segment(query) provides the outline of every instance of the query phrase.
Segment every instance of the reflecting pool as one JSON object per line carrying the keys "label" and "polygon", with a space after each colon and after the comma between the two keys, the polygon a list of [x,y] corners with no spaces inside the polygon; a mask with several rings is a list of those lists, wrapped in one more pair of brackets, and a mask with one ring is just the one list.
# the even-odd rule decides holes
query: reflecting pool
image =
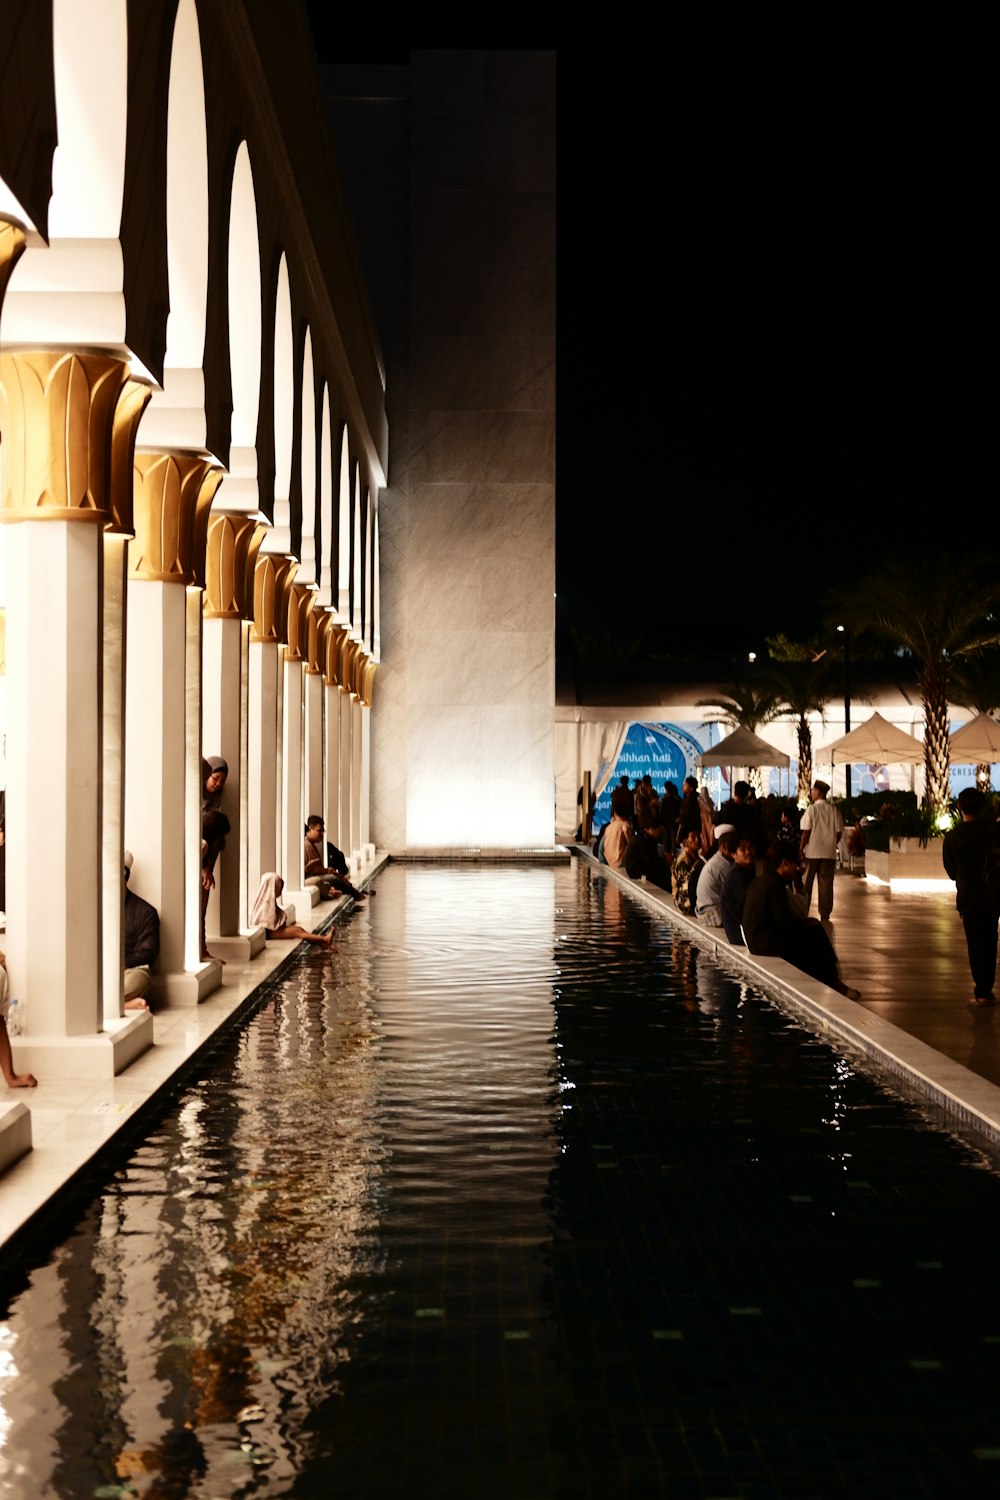
{"label": "reflecting pool", "polygon": [[337,960],[304,950],[280,985],[131,1153],[110,1157],[58,1243],[6,1268],[0,1338],[0,1495],[67,1500],[379,1497],[774,1497],[987,1495],[1000,1492],[1000,1317],[991,1252],[1000,1222],[1000,1183],[992,1165],[883,1089],[745,985],[727,977],[618,888],[573,866],[392,865],[342,928]]}

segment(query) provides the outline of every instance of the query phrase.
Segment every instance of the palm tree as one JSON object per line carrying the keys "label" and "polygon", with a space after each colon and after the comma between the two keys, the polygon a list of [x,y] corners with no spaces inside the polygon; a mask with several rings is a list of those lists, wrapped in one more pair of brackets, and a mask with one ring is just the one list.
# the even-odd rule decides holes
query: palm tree
{"label": "palm tree", "polygon": [[[734,680],[732,696],[721,695],[716,698],[697,700],[696,706],[710,708],[716,711],[705,717],[705,724],[721,724],[731,731],[741,727],[753,733],[780,717],[783,709],[778,693],[767,687],[760,691]],[[758,794],[761,789],[761,779],[759,767],[749,768],[749,782]]]}
{"label": "palm tree", "polygon": [[823,719],[825,707],[834,696],[830,658],[816,640],[798,643],[781,634],[766,639],[772,662],[765,679],[778,695],[782,711],[793,715],[797,722],[798,764],[797,798],[801,802],[808,802],[813,778],[813,744],[808,715],[816,712]]}
{"label": "palm tree", "polygon": [[[958,660],[953,669],[951,694],[952,700],[976,714],[993,715],[1000,707],[1000,651],[984,651]],[[987,792],[991,790],[991,766],[987,761],[976,765],[976,783],[980,790]]]}
{"label": "palm tree", "polygon": [[925,715],[924,753],[925,802],[938,816],[948,808],[950,760],[948,698],[952,659],[1000,642],[1000,577],[994,560],[958,558],[943,554],[915,558],[897,557],[841,595],[836,616],[855,631],[867,630],[880,639],[912,653],[918,664],[918,679]]}

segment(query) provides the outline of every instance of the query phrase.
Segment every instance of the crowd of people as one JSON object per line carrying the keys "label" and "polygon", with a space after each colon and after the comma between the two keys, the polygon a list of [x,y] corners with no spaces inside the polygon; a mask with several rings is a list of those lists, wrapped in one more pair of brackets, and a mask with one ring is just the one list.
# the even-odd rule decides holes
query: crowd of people
{"label": "crowd of people", "polygon": [[[686,778],[680,791],[669,780],[658,796],[648,773],[631,786],[623,775],[611,796],[611,817],[594,842],[598,860],[669,891],[678,910],[706,926],[721,929],[733,946],[746,946],[753,954],[783,957],[799,969],[853,999],[860,995],[843,982],[827,926],[833,905],[833,877],[844,826],[837,806],[828,801],[829,785],[818,779],[812,788],[810,805],[802,815],[794,802],[771,796],[758,800],[748,782],[735,781],[729,797],[716,809],[706,788],[700,788],[693,775]],[[814,886],[818,891],[819,919],[808,916]]]}

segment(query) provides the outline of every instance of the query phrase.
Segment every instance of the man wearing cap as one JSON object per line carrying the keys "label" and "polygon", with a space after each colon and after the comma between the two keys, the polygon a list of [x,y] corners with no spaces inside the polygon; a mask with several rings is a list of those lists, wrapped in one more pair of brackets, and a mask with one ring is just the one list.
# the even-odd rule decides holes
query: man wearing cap
{"label": "man wearing cap", "polygon": [[124,986],[124,1009],[128,1011],[149,1010],[146,998],[151,987],[150,968],[156,962],[159,952],[159,917],[154,907],[134,893],[128,886],[134,856],[125,850],[124,859],[125,894],[124,903],[124,943],[125,963]]}
{"label": "man wearing cap", "polygon": [[803,886],[807,912],[810,903],[813,884],[818,878],[818,906],[820,920],[828,920],[832,912],[834,876],[837,850],[844,831],[843,819],[838,807],[826,800],[831,786],[822,780],[816,780],[811,791],[811,804],[803,814],[800,825],[801,839],[801,854],[805,863]]}

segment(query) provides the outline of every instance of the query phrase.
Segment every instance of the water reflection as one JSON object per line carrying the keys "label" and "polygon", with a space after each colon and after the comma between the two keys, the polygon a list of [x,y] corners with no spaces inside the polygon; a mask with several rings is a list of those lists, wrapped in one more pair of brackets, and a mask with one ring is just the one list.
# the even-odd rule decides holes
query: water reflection
{"label": "water reflection", "polygon": [[[762,1492],[799,1497],[836,1468],[833,1440],[858,1433],[841,1494],[879,1493],[885,1447],[904,1493],[978,1493],[970,1454],[1000,1449],[998,1373],[980,1370],[981,1310],[992,1298],[989,1261],[968,1266],[968,1224],[989,1235],[1000,1223],[996,1180],[965,1173],[953,1142],[917,1132],[915,1117],[610,884],[576,868],[393,868],[381,879],[379,899],[350,919],[335,967],[304,954],[282,989],[109,1182],[0,1320],[0,1495],[78,1500],[352,1496],[559,1497]],[[943,1360],[976,1372],[952,1430],[910,1374]],[[926,1274],[954,1264],[962,1276]]]}

